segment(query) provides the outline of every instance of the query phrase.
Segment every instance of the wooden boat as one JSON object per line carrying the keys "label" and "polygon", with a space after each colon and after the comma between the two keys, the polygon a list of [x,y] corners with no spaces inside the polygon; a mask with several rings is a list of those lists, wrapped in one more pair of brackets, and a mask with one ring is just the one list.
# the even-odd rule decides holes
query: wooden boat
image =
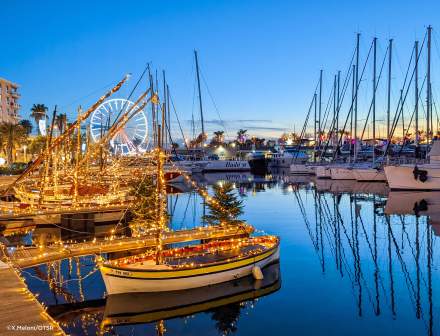
{"label": "wooden boat", "polygon": [[279,259],[279,239],[274,236],[260,236],[262,237],[231,239],[224,241],[219,241],[162,251],[160,256],[161,262],[157,265],[155,254],[135,256],[104,263],[99,267],[103,277],[108,294],[139,292],[150,292],[178,290],[207,286],[240,278],[251,274],[255,268],[261,268]]}
{"label": "wooden boat", "polygon": [[281,286],[280,267],[278,262],[274,262],[262,269],[264,277],[261,281],[256,282],[252,276],[249,276],[234,280],[214,285],[191,289],[183,291],[177,291],[137,293],[130,293],[107,296],[102,324],[104,327],[112,325],[127,325],[141,323],[149,323],[161,320],[174,318],[182,316],[186,316],[231,304],[259,298],[277,291]]}

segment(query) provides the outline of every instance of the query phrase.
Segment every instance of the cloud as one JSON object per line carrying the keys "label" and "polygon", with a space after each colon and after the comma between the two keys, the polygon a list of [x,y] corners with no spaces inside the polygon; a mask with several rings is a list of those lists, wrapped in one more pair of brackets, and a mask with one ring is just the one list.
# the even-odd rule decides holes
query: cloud
{"label": "cloud", "polygon": [[[286,128],[284,124],[280,123],[275,123],[274,121],[267,119],[230,119],[226,120],[214,119],[207,119],[209,120],[204,120],[205,130],[208,134],[218,130],[226,130],[226,138],[234,138],[237,130],[240,129],[246,129],[250,135],[261,136],[273,138],[277,138],[282,133],[289,131],[289,128]],[[193,120],[183,120],[182,125],[186,129],[183,131],[188,131],[192,124]],[[194,120],[196,129],[200,129],[200,120]]]}
{"label": "cloud", "polygon": [[259,130],[276,131],[282,131],[280,132],[288,131],[288,129],[287,128],[277,127],[268,127],[260,126],[262,127],[256,126],[247,126],[246,129],[251,130]]}

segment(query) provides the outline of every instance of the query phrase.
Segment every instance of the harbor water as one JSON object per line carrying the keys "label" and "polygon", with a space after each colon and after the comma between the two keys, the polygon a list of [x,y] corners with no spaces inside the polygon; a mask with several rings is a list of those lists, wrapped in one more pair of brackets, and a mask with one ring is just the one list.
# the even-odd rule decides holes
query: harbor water
{"label": "harbor water", "polygon": [[[48,311],[69,335],[93,335],[101,333],[111,335],[388,335],[440,335],[439,315],[440,283],[438,251],[440,228],[440,205],[436,208],[435,197],[420,193],[410,194],[389,192],[385,184],[373,184],[342,181],[314,181],[308,177],[283,175],[279,172],[265,177],[256,177],[249,174],[214,175],[206,177],[205,182],[211,184],[227,180],[233,182],[245,206],[243,218],[257,229],[257,234],[264,232],[281,237],[281,256],[279,265],[271,265],[261,284],[252,279],[243,279],[204,291],[183,292],[178,295],[143,295],[108,298],[94,256],[81,257],[24,269],[22,273],[30,289],[46,307]],[[173,194],[168,202],[172,229],[192,228],[200,225],[203,212],[203,200],[192,191],[182,187],[181,192]],[[59,225],[53,227],[49,224],[40,226],[22,238],[29,241],[43,234],[64,235],[89,239],[85,233],[77,228],[66,230]],[[89,223],[89,235],[110,229],[115,223],[95,225]]]}

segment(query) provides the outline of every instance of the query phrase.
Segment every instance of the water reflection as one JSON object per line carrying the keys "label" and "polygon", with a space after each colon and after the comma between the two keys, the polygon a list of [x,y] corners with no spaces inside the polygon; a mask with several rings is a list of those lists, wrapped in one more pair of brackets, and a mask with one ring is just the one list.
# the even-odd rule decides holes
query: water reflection
{"label": "water reflection", "polygon": [[263,268],[264,280],[255,281],[252,276],[203,288],[198,288],[182,291],[177,291],[158,293],[124,294],[112,295],[108,297],[105,305],[104,318],[102,323],[104,327],[140,323],[148,323],[182,316],[186,316],[201,312],[211,313],[211,318],[216,321],[217,329],[222,332],[234,331],[236,322],[240,316],[240,312],[247,301],[256,299],[274,292],[280,288],[281,284],[279,262]]}
{"label": "water reflection", "polygon": [[[405,287],[414,311],[414,317],[425,324],[427,335],[434,335],[432,270],[434,263],[433,249],[435,229],[439,222],[437,218],[440,213],[439,193],[389,193],[385,204],[383,196],[388,193],[385,189],[377,194],[371,194],[365,191],[364,185],[353,181],[343,181],[335,187],[336,181],[324,182],[331,186],[324,189],[318,182],[313,192],[314,205],[308,214],[302,198],[302,190],[293,189],[294,196],[303,216],[304,222],[323,274],[331,267],[337,270],[341,278],[348,276],[356,303],[357,315],[362,319],[366,309],[371,309],[376,316],[388,312],[394,320],[399,314],[400,291],[396,292],[396,281],[399,287]],[[376,190],[381,188],[380,184],[373,183]]]}
{"label": "water reflection", "polygon": [[[208,335],[231,334],[285,334],[290,331],[308,335],[336,334],[353,335],[388,334],[395,331],[402,335],[436,335],[437,331],[437,284],[439,280],[435,248],[440,220],[440,193],[402,193],[390,192],[384,183],[360,183],[353,181],[318,181],[306,176],[290,176],[287,172],[273,171],[267,177],[244,174],[208,176],[198,182],[205,185],[227,181],[234,183],[247,205],[246,218],[257,228],[281,235],[281,268],[283,272],[283,285],[280,289],[279,265],[272,265],[262,283],[258,284],[247,278],[211,287],[209,291],[198,289],[180,293],[128,295],[106,297],[103,283],[92,256],[72,259],[26,269],[23,273],[32,291],[40,294],[39,299],[49,307],[49,311],[71,335],[100,333],[124,335],[147,334],[192,335],[199,333]],[[204,208],[202,199],[190,190],[177,186],[168,203],[173,229],[187,229],[199,225]],[[34,231],[22,234],[35,240],[51,235],[67,237],[62,228],[37,225]],[[70,231],[70,239],[90,239],[111,228],[113,224],[96,223],[86,229],[70,226],[70,230],[89,231],[89,236],[74,237],[74,232]],[[256,306],[252,309],[257,299],[266,295]],[[125,235],[131,234],[128,226]]]}

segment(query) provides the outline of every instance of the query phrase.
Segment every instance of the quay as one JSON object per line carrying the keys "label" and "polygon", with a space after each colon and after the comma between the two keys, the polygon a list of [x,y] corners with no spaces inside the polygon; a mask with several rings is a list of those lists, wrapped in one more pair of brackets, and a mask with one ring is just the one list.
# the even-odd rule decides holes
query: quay
{"label": "quay", "polygon": [[[8,256],[11,262],[16,266],[20,268],[24,268],[68,258],[81,256],[124,251],[153,247],[157,245],[157,236],[153,236],[118,238],[65,245],[59,245],[44,247],[26,247],[13,249],[9,248]],[[240,226],[211,226],[192,229],[168,232],[164,232],[162,236],[162,241],[164,245],[200,240],[219,239],[228,238],[251,234],[254,230],[252,226],[248,225],[242,225]]]}
{"label": "quay", "polygon": [[0,285],[2,290],[0,292],[0,300],[2,304],[0,306],[0,324],[1,326],[0,335],[17,335],[21,334],[32,335],[65,335],[64,331],[58,325],[48,314],[45,309],[38,301],[34,295],[28,290],[26,284],[12,267],[0,261]]}

